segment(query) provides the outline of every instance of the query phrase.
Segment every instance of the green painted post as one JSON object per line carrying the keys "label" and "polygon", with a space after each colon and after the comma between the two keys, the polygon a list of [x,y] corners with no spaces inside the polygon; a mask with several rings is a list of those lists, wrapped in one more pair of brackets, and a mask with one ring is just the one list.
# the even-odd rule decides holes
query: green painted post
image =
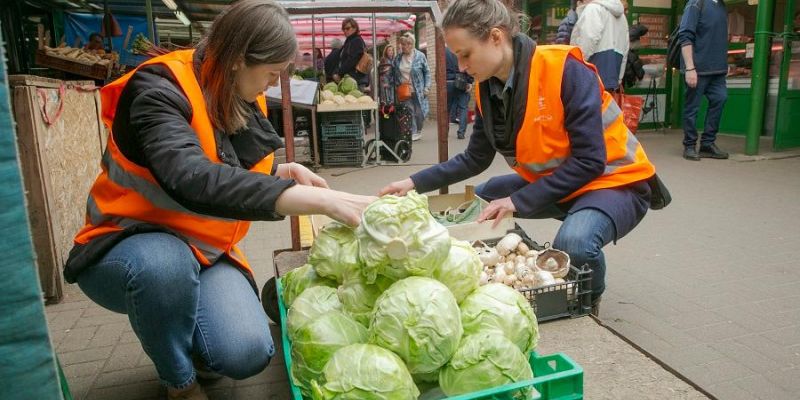
{"label": "green painted post", "polygon": [[770,48],[770,38],[775,0],[759,0],[756,19],[754,51],[752,69],[752,89],[750,113],[750,122],[747,132],[745,154],[754,155],[758,154],[760,136],[763,129],[764,111],[767,92],[767,77]]}
{"label": "green painted post", "polygon": [[157,44],[156,42],[154,28],[153,12],[152,7],[152,0],[146,0],[145,3],[146,19],[148,26],[148,32],[149,40],[154,43]]}

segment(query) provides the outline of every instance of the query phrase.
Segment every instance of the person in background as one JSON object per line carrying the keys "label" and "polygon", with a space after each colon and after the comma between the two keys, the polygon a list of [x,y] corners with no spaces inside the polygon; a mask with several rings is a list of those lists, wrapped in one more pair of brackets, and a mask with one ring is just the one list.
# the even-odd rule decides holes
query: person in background
{"label": "person in background", "polygon": [[153,58],[102,89],[102,119],[110,133],[100,172],[90,191],[86,207],[86,225],[77,233],[64,270],[66,281],[77,284],[88,297],[103,307],[126,315],[146,354],[152,361],[169,399],[208,399],[197,381],[197,373],[214,373],[240,380],[262,372],[276,351],[267,318],[258,298],[252,267],[236,244],[246,235],[251,220],[278,221],[289,215],[323,214],[354,227],[359,224],[362,211],[375,197],[353,195],[329,189],[326,181],[298,163],[276,164],[273,152],[282,146],[281,140],[266,117],[265,89],[275,85],[297,53],[295,34],[286,11],[273,0],[239,0],[216,17],[208,34],[195,49],[181,50]]}
{"label": "person in background", "polygon": [[326,82],[332,82],[334,81],[333,77],[338,67],[339,63],[339,58],[341,50],[342,44],[341,40],[335,37],[331,42],[331,50],[327,56],[324,61],[324,69],[326,78]]}
{"label": "person in background", "polygon": [[441,23],[446,43],[458,58],[460,66],[479,83],[476,92],[477,114],[467,149],[448,161],[423,170],[406,179],[388,184],[379,193],[402,195],[413,189],[424,193],[474,177],[489,168],[499,152],[516,173],[492,178],[476,187],[476,194],[490,202],[479,215],[478,223],[512,214],[522,218],[556,218],[563,221],[552,246],[568,253],[574,266],[588,264],[592,269],[592,300],[595,313],[605,286],[605,261],[602,249],[606,244],[624,237],[641,221],[650,206],[651,194],[648,180],[653,179],[655,170],[637,139],[624,125],[622,112],[610,94],[602,89],[595,67],[585,62],[578,47],[537,45],[531,38],[519,31],[519,14],[500,0],[455,0],[450,3]]}
{"label": "person in background", "polygon": [[572,0],[570,4],[569,10],[567,14],[562,20],[559,25],[557,29],[557,33],[555,41],[555,44],[570,44],[571,40],[572,30],[573,30],[578,18],[578,16],[575,10],[577,6],[576,0]]}
{"label": "person in background", "polygon": [[612,92],[616,91],[624,74],[624,68],[629,48],[629,35],[627,19],[624,13],[624,4],[619,0],[586,0],[576,8],[578,19],[573,29],[570,43],[580,48],[586,61],[596,66],[603,83],[605,90]]}
{"label": "person in background", "polygon": [[325,58],[321,49],[317,48],[315,49],[314,50],[315,58],[314,63],[314,67],[318,74],[320,73],[324,73],[324,68]]}
{"label": "person in background", "polygon": [[645,73],[642,62],[638,54],[641,43],[640,39],[650,30],[645,25],[639,24],[635,24],[629,28],[629,36],[630,48],[627,56],[623,81],[624,87],[634,87],[644,77]]}
{"label": "person in background", "polygon": [[431,82],[431,75],[426,56],[420,51],[415,48],[415,39],[412,33],[406,33],[399,38],[401,52],[395,57],[394,64],[396,86],[405,83],[410,83],[412,92],[410,98],[404,102],[412,111],[412,140],[416,141],[422,139],[422,131],[425,119],[429,111],[429,107],[428,96],[430,92]]}
{"label": "person in background", "polygon": [[384,49],[378,65],[379,91],[379,100],[382,107],[386,107],[386,111],[390,109],[389,106],[395,104],[396,92],[395,81],[393,69],[393,62],[396,55],[394,46],[388,44]]}
{"label": "person in background", "polygon": [[89,39],[87,43],[84,47],[85,50],[90,50],[95,51],[100,50],[104,50],[103,38],[98,32],[94,32],[89,35]]}
{"label": "person in background", "polygon": [[793,22],[794,28],[794,32],[796,33],[800,33],[800,11],[797,11],[794,15]]}
{"label": "person in background", "polygon": [[[684,137],[683,142],[684,149],[683,156],[686,160],[698,161],[702,158],[725,159],[729,157],[728,153],[720,149],[715,143],[724,106],[727,99],[726,77],[728,72],[727,54],[728,46],[728,14],[724,0],[689,0],[685,7],[678,32],[678,42],[681,47],[681,71],[685,76],[686,89],[683,118]],[[698,134],[696,126],[696,119],[701,100],[704,95],[708,101],[708,110],[698,152],[697,148]]]}
{"label": "person in background", "polygon": [[361,36],[358,23],[352,18],[345,18],[342,23],[342,30],[346,37],[339,56],[339,63],[333,75],[333,79],[337,82],[346,75],[348,75],[357,81],[360,88],[366,87],[369,83],[369,76],[356,70],[356,66],[366,50],[366,46],[365,42]]}
{"label": "person in background", "polygon": [[446,70],[448,109],[448,113],[450,122],[458,125],[457,134],[457,139],[464,139],[467,126],[467,122],[468,106],[472,84],[474,80],[471,76],[460,71],[457,58],[447,47],[446,49]]}

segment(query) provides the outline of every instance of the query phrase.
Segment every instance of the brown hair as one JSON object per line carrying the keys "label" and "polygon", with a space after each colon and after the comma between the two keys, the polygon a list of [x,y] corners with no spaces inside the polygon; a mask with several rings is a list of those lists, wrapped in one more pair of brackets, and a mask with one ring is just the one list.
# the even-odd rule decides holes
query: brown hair
{"label": "brown hair", "polygon": [[229,134],[233,134],[246,125],[248,116],[251,112],[249,106],[236,93],[233,67],[242,60],[246,66],[281,63],[294,59],[298,48],[293,28],[284,9],[272,0],[240,0],[226,9],[214,20],[209,33],[197,47],[205,52],[199,79],[204,94],[210,119],[215,128],[223,130]]}
{"label": "brown hair", "polygon": [[492,28],[499,28],[511,36],[520,32],[520,24],[528,19],[514,7],[513,0],[455,0],[450,3],[445,12],[441,25],[442,29],[455,28],[462,28],[481,40],[486,40]]}
{"label": "brown hair", "polygon": [[[390,49],[395,50],[394,48],[394,46],[390,44],[389,44],[383,49],[382,56],[384,58],[385,58],[389,55],[387,54],[389,50]],[[395,55],[396,55],[396,51],[395,51]]]}
{"label": "brown hair", "polygon": [[358,34],[360,33],[360,29],[359,25],[354,18],[350,17],[343,19],[341,26],[343,31],[346,25],[349,24],[354,28],[355,32],[353,33]]}

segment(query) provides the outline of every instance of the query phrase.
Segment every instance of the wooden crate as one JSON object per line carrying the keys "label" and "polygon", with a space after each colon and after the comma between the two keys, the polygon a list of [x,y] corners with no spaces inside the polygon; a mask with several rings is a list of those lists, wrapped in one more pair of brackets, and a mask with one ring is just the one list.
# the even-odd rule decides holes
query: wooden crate
{"label": "wooden crate", "polygon": [[[21,166],[27,194],[28,211],[41,284],[45,296],[49,302],[59,302],[63,296],[63,284],[62,269],[73,243],[73,237],[84,224],[86,199],[91,185],[100,171],[100,160],[106,133],[100,118],[100,94],[91,81],[62,81],[31,76],[13,76],[10,80],[13,91],[13,106],[16,123]],[[60,116],[56,116],[60,104],[61,108]]]}
{"label": "wooden crate", "polygon": [[38,49],[35,55],[35,61],[38,66],[46,67],[82,76],[99,80],[107,80],[111,76],[112,70],[112,64],[105,65],[95,64],[91,65],[77,62],[66,58],[52,56],[47,54],[43,49]]}

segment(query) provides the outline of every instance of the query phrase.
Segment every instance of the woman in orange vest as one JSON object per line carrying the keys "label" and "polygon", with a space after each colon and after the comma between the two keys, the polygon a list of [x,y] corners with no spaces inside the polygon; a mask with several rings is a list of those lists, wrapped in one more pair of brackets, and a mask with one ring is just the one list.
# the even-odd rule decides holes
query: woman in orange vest
{"label": "woman in orange vest", "polygon": [[624,236],[636,226],[649,208],[651,193],[647,182],[654,174],[654,169],[637,140],[625,127],[620,108],[605,91],[594,67],[584,62],[579,49],[571,46],[537,46],[533,40],[518,31],[519,15],[500,0],[454,0],[445,12],[442,24],[447,45],[457,56],[460,69],[473,76],[480,83],[476,89],[477,116],[467,149],[447,162],[431,167],[385,187],[380,193],[404,194],[411,189],[426,192],[473,177],[488,169],[498,152],[516,173],[490,179],[476,188],[476,194],[491,201],[479,216],[479,221],[502,217],[511,213],[523,218],[557,218],[563,221],[552,246],[570,253],[573,266],[587,264],[593,269],[593,297],[595,306],[604,290],[605,264],[602,247]]}
{"label": "woman in orange vest", "polygon": [[67,281],[76,282],[93,301],[110,310],[127,314],[133,328],[172,399],[206,399],[196,380],[197,371],[208,371],[241,380],[263,370],[275,352],[269,326],[256,292],[252,270],[237,245],[253,220],[282,220],[284,216],[320,213],[354,226],[359,224],[361,212],[374,198],[330,190],[323,179],[299,164],[275,164],[273,152],[283,144],[267,118],[264,91],[278,82],[280,74],[296,56],[297,42],[286,11],[271,0],[240,0],[218,16],[197,49],[178,51],[152,59],[102,89],[102,117],[110,132],[101,171],[88,196],[85,226],[79,231],[64,270]]}

